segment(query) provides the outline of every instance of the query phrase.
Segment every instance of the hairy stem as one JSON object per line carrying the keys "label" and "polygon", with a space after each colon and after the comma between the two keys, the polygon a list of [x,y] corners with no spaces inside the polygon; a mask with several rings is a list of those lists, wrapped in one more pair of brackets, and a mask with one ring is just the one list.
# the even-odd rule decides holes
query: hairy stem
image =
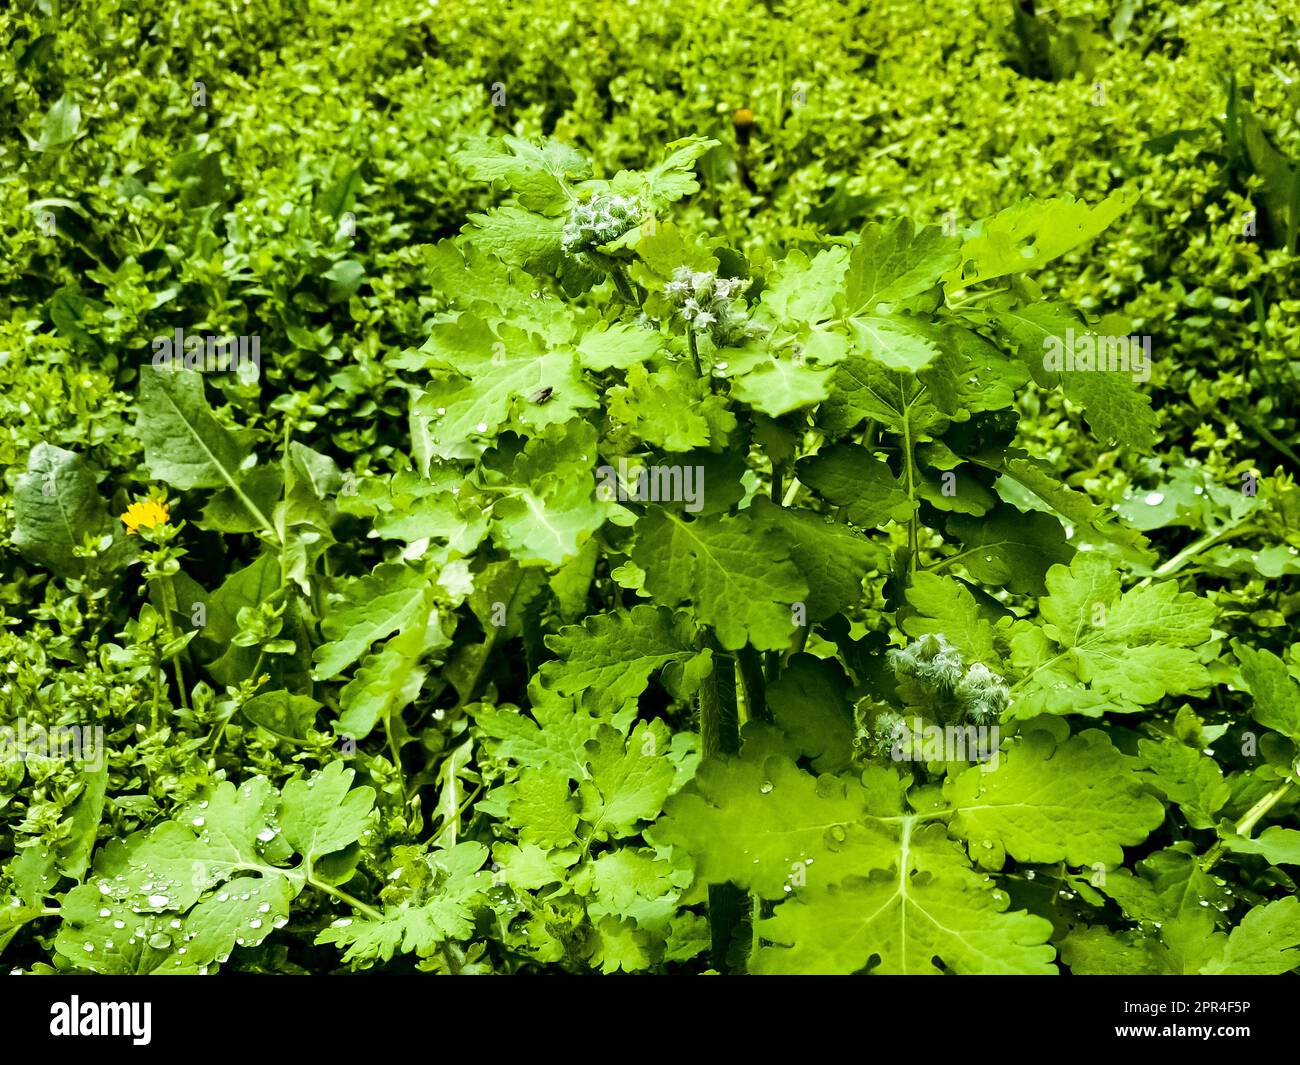
{"label": "hairy stem", "polygon": [[[705,757],[738,754],[740,747],[734,663],[730,655],[725,654],[714,642],[714,670],[702,685],[699,697],[702,746]],[[708,892],[708,908],[711,933],[711,957],[713,966],[721,971],[725,970],[746,910],[745,893],[733,883],[710,885]]]}
{"label": "hairy stem", "polygon": [[623,264],[615,261],[611,270],[611,276],[620,297],[633,306],[640,307],[640,300]]}
{"label": "hairy stem", "polygon": [[765,683],[762,657],[759,651],[749,645],[737,653],[737,658],[749,720],[768,722],[772,720],[765,696]]}

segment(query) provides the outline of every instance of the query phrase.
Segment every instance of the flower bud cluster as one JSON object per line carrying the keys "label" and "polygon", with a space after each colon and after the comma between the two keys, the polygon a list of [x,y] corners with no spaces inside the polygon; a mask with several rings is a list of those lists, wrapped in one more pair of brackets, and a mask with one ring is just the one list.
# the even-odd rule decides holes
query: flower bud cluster
{"label": "flower bud cluster", "polygon": [[952,692],[961,680],[963,664],[960,652],[949,644],[941,634],[928,634],[903,649],[892,649],[887,652],[888,661],[897,676],[912,678],[927,686],[943,692]]}
{"label": "flower bud cluster", "polygon": [[886,711],[878,714],[870,730],[870,745],[872,753],[877,757],[889,757],[896,745],[904,741],[909,733],[904,717],[892,711]]}
{"label": "flower bud cluster", "polygon": [[942,634],[928,634],[903,649],[892,649],[887,654],[890,665],[899,678],[910,678],[941,695],[954,697],[968,719],[977,723],[995,722],[1010,703],[1010,692],[1002,677],[978,661],[965,666],[960,652],[947,641]]}
{"label": "flower bud cluster", "polygon": [[612,194],[598,194],[585,202],[576,203],[571,210],[562,231],[563,249],[570,254],[588,250],[613,241],[638,225],[645,214],[644,206],[637,197]]}
{"label": "flower bud cluster", "polygon": [[1001,677],[990,670],[983,664],[978,662],[970,665],[957,688],[957,697],[965,708],[967,717],[978,724],[997,720],[1009,704],[1010,694]]}
{"label": "flower bud cluster", "polygon": [[693,331],[710,334],[716,343],[725,343],[745,334],[747,323],[739,297],[750,283],[746,278],[720,278],[712,271],[692,271],[687,265],[675,269],[672,279],[665,285],[664,296],[679,309],[679,314]]}

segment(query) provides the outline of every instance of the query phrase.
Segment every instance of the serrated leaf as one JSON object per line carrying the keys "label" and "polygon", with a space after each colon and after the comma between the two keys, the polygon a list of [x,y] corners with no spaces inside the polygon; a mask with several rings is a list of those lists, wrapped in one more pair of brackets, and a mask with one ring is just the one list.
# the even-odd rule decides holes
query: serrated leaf
{"label": "serrated leaf", "polygon": [[1041,594],[1047,589],[1043,579],[1052,565],[1069,563],[1076,551],[1068,543],[1059,522],[1049,515],[1039,512],[1022,513],[1010,504],[1002,504],[982,516],[953,515],[947,522],[948,532],[962,542],[963,550],[956,556],[975,581],[1007,588],[1016,593]]}
{"label": "serrated leaf", "polygon": [[923,571],[915,574],[907,591],[907,598],[916,612],[902,620],[902,629],[914,638],[933,633],[943,636],[969,660],[981,662],[992,667],[1001,660],[996,648],[993,622],[984,615],[974,597],[967,588],[955,579]]}
{"label": "serrated leaf", "polygon": [[711,392],[706,382],[686,364],[672,363],[652,372],[642,365],[634,365],[628,371],[624,383],[607,392],[608,415],[611,421],[629,435],[652,448],[672,453],[681,453],[722,442],[736,427],[737,419],[728,408],[726,397]]}
{"label": "serrated leaf", "polygon": [[949,292],[1008,274],[1035,270],[1098,235],[1137,201],[1136,193],[1114,192],[1094,208],[1066,196],[1044,201],[1027,198],[983,222],[978,233],[964,241],[960,254],[960,265],[943,275]]}
{"label": "serrated leaf", "polygon": [[595,497],[596,486],[591,472],[597,444],[597,431],[586,422],[577,421],[564,425],[551,425],[528,442],[513,464],[510,475],[513,484],[503,490],[493,508],[495,540],[520,563],[558,566],[575,556],[584,542],[602,526],[612,509],[612,503]]}
{"label": "serrated leaf", "polygon": [[1003,458],[997,464],[989,467],[997,469],[1030,491],[1060,515],[1078,527],[1089,529],[1101,538],[1134,550],[1144,548],[1147,542],[1140,533],[1114,520],[1114,515],[1106,508],[1092,502],[1087,496],[1064,485],[1046,467],[1044,463],[1022,457]]}
{"label": "serrated leaf", "polygon": [[1012,626],[1012,663],[1026,675],[1016,687],[1025,689],[1012,705],[1017,716],[1030,717],[1040,713],[1081,713],[1097,717],[1104,709],[1133,710],[1172,694],[1192,694],[1208,689],[1211,678],[1196,649],[1210,638],[1216,610],[1208,600],[1179,590],[1176,582],[1167,581],[1121,593],[1118,574],[1109,561],[1097,555],[1080,552],[1068,568],[1054,565],[1046,577],[1049,594],[1038,603],[1044,625],[1040,630],[1025,620]]}
{"label": "serrated leaf", "polygon": [[603,324],[597,327],[587,330],[578,341],[577,348],[581,364],[589,370],[601,371],[614,368],[627,369],[646,362],[659,352],[664,344],[659,332],[635,324],[623,323]]}
{"label": "serrated leaf", "polygon": [[886,224],[870,224],[864,228],[850,255],[844,290],[845,312],[850,317],[883,304],[894,304],[908,299],[933,287],[945,273],[958,263],[958,238],[944,235],[939,227],[929,226],[918,229],[910,219],[903,217]]}
{"label": "serrated leaf", "polygon": [[651,676],[663,670],[672,672],[663,682],[680,697],[689,696],[712,667],[711,651],[699,649],[688,621],[675,619],[670,610],[640,604],[631,610],[590,616],[580,625],[568,626],[545,639],[546,646],[560,657],[541,666],[542,684],[568,697],[591,690],[591,704],[601,713],[611,714],[646,690]]}
{"label": "serrated leaf", "polygon": [[1144,791],[1137,761],[1119,752],[1101,731],[1087,730],[1056,746],[1042,732],[1031,732],[1017,745],[1002,753],[996,770],[977,765],[945,784],[945,794],[955,811],[951,827],[954,833],[971,842],[973,856],[990,868],[1000,868],[1007,853],[1018,861],[1044,863],[1066,861],[1072,865],[1117,864],[1123,861],[1123,846],[1137,846],[1165,818],[1160,801]]}
{"label": "serrated leaf", "polygon": [[976,877],[918,876],[909,872],[911,839],[905,838],[899,860],[901,873],[854,879],[840,886],[801,896],[778,907],[775,916],[760,923],[759,934],[778,946],[761,948],[750,970],[758,974],[850,974],[866,968],[875,959],[871,972],[883,975],[938,975],[945,971],[960,975],[1055,975],[1055,949],[1046,941],[1051,933],[1050,921],[1021,911],[1007,912],[1008,899],[976,883]]}
{"label": "serrated leaf", "polygon": [[641,821],[653,820],[660,812],[675,780],[676,770],[668,755],[668,734],[661,722],[642,723],[626,738],[611,726],[602,726],[595,737],[585,745],[589,778],[579,783],[580,812],[582,819],[590,824],[594,839],[619,838],[633,834]]}
{"label": "serrated leaf", "polygon": [[864,448],[853,444],[836,444],[797,464],[798,478],[836,507],[843,508],[847,519],[855,525],[871,529],[891,519],[898,521],[906,520],[912,509],[905,490],[888,465]]}
{"label": "serrated leaf", "polygon": [[852,712],[847,695],[851,685],[838,663],[802,653],[792,657],[780,676],[766,686],[766,702],[778,727],[787,733],[802,755],[810,759],[816,773],[837,773],[849,768],[855,731]]}
{"label": "serrated leaf", "polygon": [[305,741],[307,731],[314,723],[315,716],[322,704],[309,696],[281,690],[257,695],[242,705],[241,712],[251,721],[276,736],[295,742]]}
{"label": "serrated leaf", "polygon": [[1171,739],[1160,743],[1147,740],[1139,741],[1138,748],[1141,759],[1153,772],[1155,785],[1169,800],[1178,804],[1192,827],[1206,829],[1214,827],[1216,814],[1230,798],[1231,790],[1216,762],[1195,749]]}
{"label": "serrated leaf", "polygon": [[1259,723],[1300,743],[1300,687],[1292,677],[1283,661],[1266,649],[1254,649],[1240,641],[1234,641],[1233,648],[1240,663],[1242,676],[1252,696],[1252,714]]}
{"label": "serrated leaf", "polygon": [[1199,969],[1203,975],[1277,975],[1290,972],[1300,965],[1300,900],[1289,897],[1252,908],[1229,935],[1220,955]]}
{"label": "serrated leaf", "polygon": [[488,856],[488,849],[478,842],[463,842],[447,850],[430,853],[425,859],[434,875],[428,887],[394,906],[386,907],[380,918],[353,918],[336,921],[317,935],[316,942],[346,947],[345,961],[373,960],[388,961],[399,951],[427,957],[447,941],[468,938],[473,933],[475,911],[486,904],[485,894],[493,882],[479,872]]}
{"label": "serrated leaf", "polygon": [[810,624],[822,621],[855,605],[863,598],[863,581],[870,571],[886,564],[879,546],[853,529],[807,511],[784,508],[763,497],[757,497],[750,508],[758,527],[773,526],[791,541],[790,557],[807,583],[808,591],[803,619]]}
{"label": "serrated leaf", "polygon": [[360,839],[368,826],[375,795],[370,787],[350,788],[355,774],[340,762],[332,762],[308,780],[293,780],[284,786],[279,821],[286,840],[310,861],[344,848]]}
{"label": "serrated leaf", "polygon": [[631,559],[646,572],[645,588],[658,601],[672,608],[691,601],[701,622],[713,626],[724,649],[733,650],[750,643],[761,650],[786,647],[795,632],[791,604],[807,600],[808,586],[792,559],[793,542],[773,525],[760,525],[747,515],[701,518],[689,522],[664,508],[655,507],[637,521]]}
{"label": "serrated leaf", "polygon": [[793,879],[801,877],[810,885],[829,885],[874,868],[889,868],[897,852],[893,830],[871,818],[867,792],[853,778],[815,777],[802,771],[784,754],[757,757],[748,753],[742,758],[711,758],[702,762],[691,785],[668,801],[665,813],[646,834],[653,844],[680,847],[693,858],[700,882],[711,884],[733,882],[765,899],[784,899]]}
{"label": "serrated leaf", "polygon": [[425,440],[430,454],[442,459],[476,458],[498,432],[510,426],[530,435],[548,426],[572,420],[578,411],[597,405],[596,393],[583,378],[574,349],[551,350],[534,335],[502,326],[499,335],[484,331],[476,334],[473,346],[457,352],[455,362],[442,367],[425,392],[412,400],[412,432]]}
{"label": "serrated leaf", "polygon": [[321,622],[321,630],[328,640],[315,650],[316,675],[321,679],[328,679],[336,675],[363,655],[372,643],[404,628],[424,622],[430,611],[428,578],[419,571],[400,563],[380,564],[370,575],[349,583],[345,588],[345,598],[341,604],[327,611]]}

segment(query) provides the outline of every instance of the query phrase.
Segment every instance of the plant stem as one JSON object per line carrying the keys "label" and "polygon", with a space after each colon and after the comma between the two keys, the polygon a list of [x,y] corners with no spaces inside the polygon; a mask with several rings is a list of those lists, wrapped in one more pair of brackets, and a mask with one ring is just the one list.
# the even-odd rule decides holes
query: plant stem
{"label": "plant stem", "polygon": [[[712,641],[714,654],[714,670],[701,687],[699,698],[702,745],[705,758],[739,754],[739,726],[736,703],[735,669],[732,658]],[[708,908],[711,933],[711,958],[713,967],[724,972],[746,909],[745,893],[734,883],[710,885],[708,892]]]}
{"label": "plant stem", "polygon": [[772,467],[771,501],[779,506],[783,506],[784,490],[784,479],[786,468],[785,464],[773,462]]}
{"label": "plant stem", "polygon": [[738,755],[740,748],[734,667],[732,657],[714,643],[714,669],[700,689],[700,714],[703,755]]}
{"label": "plant stem", "polygon": [[980,550],[985,550],[985,548],[977,547],[963,550],[939,560],[933,564],[924,568],[929,572],[937,572]]}
{"label": "plant stem", "polygon": [[[166,624],[169,643],[178,637],[174,624],[172,613],[178,609],[178,602],[170,577],[158,577],[157,582],[157,590]],[[182,708],[189,710],[188,697],[179,651],[172,656],[171,661],[175,675],[180,700]]]}
{"label": "plant stem", "polygon": [[402,766],[400,749],[392,725],[391,711],[384,716],[384,726],[391,759],[398,775],[398,780],[403,796],[406,796],[406,784]]}
{"label": "plant stem", "polygon": [[788,508],[795,502],[802,486],[798,478],[793,477],[783,499],[781,505]]}
{"label": "plant stem", "polygon": [[697,376],[703,377],[703,373],[699,356],[696,336],[694,331],[688,324],[687,331],[690,352],[692,359],[694,368]]}
{"label": "plant stem", "polygon": [[773,719],[765,699],[765,681],[761,654],[754,648],[748,645],[737,653],[737,658],[749,720],[769,722]]}
{"label": "plant stem", "polygon": [[625,266],[621,263],[615,262],[612,267],[611,276],[618,292],[623,299],[634,306],[640,307],[640,301],[630,279],[627,274]]}
{"label": "plant stem", "polygon": [[912,512],[908,524],[908,571],[910,576],[916,572],[918,560],[919,542],[919,517],[915,489],[915,476],[912,445],[910,419],[908,412],[904,410],[903,423],[903,438],[907,493],[912,504]]}
{"label": "plant stem", "polygon": [[1300,458],[1295,451],[1279,439],[1263,425],[1261,420],[1247,416],[1240,420],[1249,427],[1277,452],[1287,458],[1295,467],[1300,467]]}
{"label": "plant stem", "polygon": [[1190,559],[1213,546],[1225,541],[1261,531],[1255,525],[1241,525],[1231,528],[1223,529],[1200,538],[1189,545],[1155,569],[1152,575],[1138,583],[1139,588],[1149,585],[1152,580],[1169,576],[1178,571]]}
{"label": "plant stem", "polygon": [[383,914],[376,909],[356,899],[344,891],[314,877],[312,867],[309,862],[304,872],[304,879],[307,884],[336,898],[373,920],[382,920]]}
{"label": "plant stem", "polygon": [[[1282,800],[1295,785],[1293,780],[1289,779],[1259,800],[1234,826],[1234,831],[1238,836],[1247,837],[1256,825],[1278,802]],[[1208,872],[1220,859],[1227,847],[1226,840],[1219,840],[1204,856],[1201,863],[1203,871]]]}

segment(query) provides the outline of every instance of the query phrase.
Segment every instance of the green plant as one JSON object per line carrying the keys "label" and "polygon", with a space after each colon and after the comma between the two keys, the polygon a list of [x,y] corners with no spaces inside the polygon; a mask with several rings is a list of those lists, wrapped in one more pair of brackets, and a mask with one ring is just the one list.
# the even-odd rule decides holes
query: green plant
{"label": "green plant", "polygon": [[[948,19],[905,5],[872,5],[868,49],[843,34],[834,4],[791,14],[745,4],[657,9],[381,12],[345,57],[323,60],[316,42],[358,21],[356,5],[240,27],[236,10],[203,1],[173,24],[227,61],[216,78],[150,35],[148,16],[105,2],[114,34],[142,41],[136,70],[122,69],[91,25],[21,5],[0,70],[7,141],[0,205],[14,235],[0,308],[2,499],[0,726],[21,725],[21,757],[0,758],[0,949],[20,971],[845,972],[1290,972],[1300,943],[1294,881],[1300,664],[1286,634],[1300,545],[1300,498],[1286,464],[1293,240],[1285,239],[1294,56],[1254,46],[1256,6],[1210,21],[1208,4],[1012,13],[953,1]],[[260,338],[264,360],[254,376],[159,368],[150,349],[175,329]],[[1143,375],[1044,358],[1083,337],[1156,333]],[[60,729],[100,726],[105,736],[96,767],[49,755]],[[288,151],[305,81],[333,85]],[[1254,195],[1268,214],[1270,248],[1240,232]],[[498,53],[518,56],[497,108]],[[1219,93],[1221,66],[1255,91]],[[652,162],[643,147],[695,129]]]}

